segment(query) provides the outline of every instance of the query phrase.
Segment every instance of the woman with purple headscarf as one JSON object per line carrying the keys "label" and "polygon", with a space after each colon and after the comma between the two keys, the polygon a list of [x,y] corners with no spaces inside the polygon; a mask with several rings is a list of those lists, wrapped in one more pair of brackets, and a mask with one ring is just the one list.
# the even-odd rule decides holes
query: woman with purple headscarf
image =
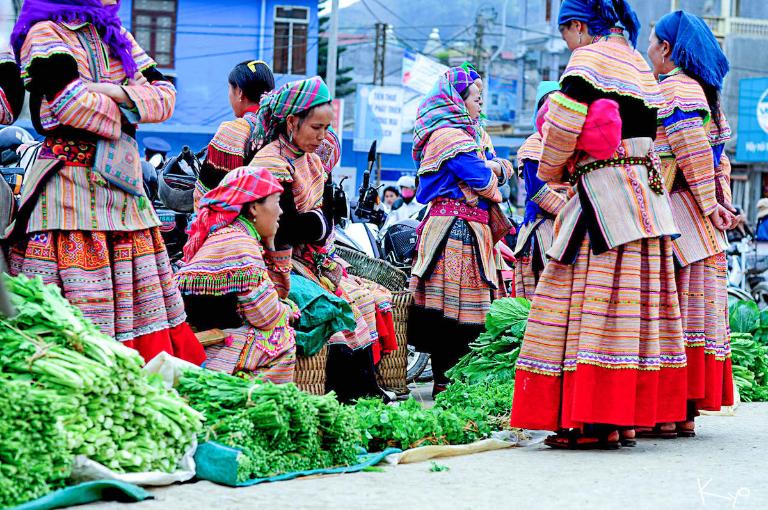
{"label": "woman with purple headscarf", "polygon": [[460,66],[448,70],[438,81],[419,106],[414,133],[413,159],[418,166],[420,181],[416,197],[419,202],[429,204],[429,211],[419,230],[419,237],[410,284],[415,302],[409,313],[408,336],[419,351],[431,353],[434,378],[433,395],[443,391],[449,382],[446,373],[468,350],[468,346],[481,332],[492,301],[497,296],[499,284],[494,249],[496,242],[509,231],[510,225],[500,212],[501,193],[498,188],[507,181],[513,170],[510,161],[489,158],[481,144],[481,129],[477,122],[483,106],[480,90],[475,81],[479,78]]}
{"label": "woman with purple headscarf", "polygon": [[205,359],[204,351],[185,321],[184,307],[159,230],[160,223],[143,190],[139,151],[134,137],[138,122],[163,122],[173,114],[176,92],[173,86],[156,68],[156,64],[138,45],[118,19],[119,0],[25,0],[11,40],[30,99],[30,110],[34,126],[45,138],[34,165],[27,172],[17,217],[6,233],[12,242],[10,257],[11,273],[42,277],[44,281],[60,286],[64,295],[105,333],[139,351],[146,361],[163,351],[199,364]]}

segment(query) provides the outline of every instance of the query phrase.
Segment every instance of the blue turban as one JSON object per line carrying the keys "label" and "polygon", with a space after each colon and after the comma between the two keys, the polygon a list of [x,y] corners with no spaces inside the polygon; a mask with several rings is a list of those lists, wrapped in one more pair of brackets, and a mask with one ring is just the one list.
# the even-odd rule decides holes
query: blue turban
{"label": "blue turban", "polygon": [[573,21],[580,21],[586,23],[590,34],[594,36],[603,36],[608,34],[612,28],[620,24],[627,32],[632,46],[636,48],[640,27],[640,23],[636,14],[629,4],[627,0],[563,0],[560,9],[558,20],[558,25],[563,25]]}
{"label": "blue turban", "polygon": [[533,117],[533,121],[534,131],[536,130],[536,121],[538,114],[539,110],[538,105],[542,98],[548,94],[555,91],[559,90],[560,86],[559,82],[555,81],[541,81],[537,89],[536,97],[534,105],[535,109]]}
{"label": "blue turban", "polygon": [[670,58],[674,64],[682,68],[685,72],[701,79],[707,84],[719,90],[723,87],[723,81],[729,70],[729,62],[716,39],[710,28],[701,18],[684,11],[677,11],[666,15],[659,20],[655,28],[656,37],[661,41],[667,41],[671,47],[671,53]]}

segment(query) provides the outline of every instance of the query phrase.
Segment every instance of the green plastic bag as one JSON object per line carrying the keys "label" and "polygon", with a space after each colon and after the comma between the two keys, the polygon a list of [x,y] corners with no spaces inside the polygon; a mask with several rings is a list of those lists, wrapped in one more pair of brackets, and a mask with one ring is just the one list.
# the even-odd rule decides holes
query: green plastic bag
{"label": "green plastic bag", "polygon": [[358,463],[350,466],[286,473],[266,478],[253,479],[242,482],[237,481],[238,464],[237,459],[241,453],[239,449],[227,446],[210,440],[198,446],[195,456],[197,478],[232,487],[245,487],[267,482],[273,482],[293,479],[298,477],[322,474],[336,474],[357,472],[378,464],[389,455],[402,452],[395,448],[389,448],[382,452],[372,454],[364,453],[358,456]]}
{"label": "green plastic bag", "polygon": [[84,483],[56,491],[45,496],[16,507],[12,510],[48,510],[102,501],[136,502],[154,498],[149,492],[135,485],[119,481],[109,480],[99,480]]}
{"label": "green plastic bag", "polygon": [[308,279],[298,275],[291,275],[291,289],[289,297],[298,307],[301,311],[301,316],[298,323],[294,324],[298,353],[305,356],[312,356],[318,353],[333,334],[343,331],[354,331],[356,326],[354,316],[350,305],[344,300],[330,293],[317,284]]}

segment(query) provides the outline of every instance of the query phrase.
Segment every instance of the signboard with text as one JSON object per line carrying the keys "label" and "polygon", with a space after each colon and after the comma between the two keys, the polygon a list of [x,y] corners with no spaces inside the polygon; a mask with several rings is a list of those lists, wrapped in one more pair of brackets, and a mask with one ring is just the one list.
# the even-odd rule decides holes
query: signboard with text
{"label": "signboard with text", "polygon": [[768,77],[743,79],[739,83],[739,99],[736,161],[741,162],[768,162]]}
{"label": "signboard with text", "polygon": [[358,85],[356,94],[355,113],[355,123],[353,151],[367,152],[372,142],[377,141],[378,152],[389,154],[401,154],[403,93],[403,89],[399,87],[364,85]]}

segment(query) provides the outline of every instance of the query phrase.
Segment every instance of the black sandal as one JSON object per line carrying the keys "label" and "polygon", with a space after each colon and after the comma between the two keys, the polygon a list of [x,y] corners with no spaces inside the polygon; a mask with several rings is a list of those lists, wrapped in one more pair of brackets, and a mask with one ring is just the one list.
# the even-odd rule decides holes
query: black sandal
{"label": "black sandal", "polygon": [[674,439],[678,437],[677,428],[669,430],[665,430],[660,427],[662,426],[658,424],[652,428],[636,428],[636,437],[641,438],[670,439]]}
{"label": "black sandal", "polygon": [[596,435],[586,435],[577,430],[573,430],[565,431],[549,436],[545,439],[544,444],[554,449],[573,450],[612,450],[619,449],[621,445],[619,439],[609,439],[614,433],[618,434],[617,430],[610,431]]}
{"label": "black sandal", "polygon": [[[620,440],[621,446],[626,447],[634,447],[637,445],[636,434],[634,427],[626,427],[619,430],[620,434]],[[630,431],[632,434],[631,438],[629,435]]]}

